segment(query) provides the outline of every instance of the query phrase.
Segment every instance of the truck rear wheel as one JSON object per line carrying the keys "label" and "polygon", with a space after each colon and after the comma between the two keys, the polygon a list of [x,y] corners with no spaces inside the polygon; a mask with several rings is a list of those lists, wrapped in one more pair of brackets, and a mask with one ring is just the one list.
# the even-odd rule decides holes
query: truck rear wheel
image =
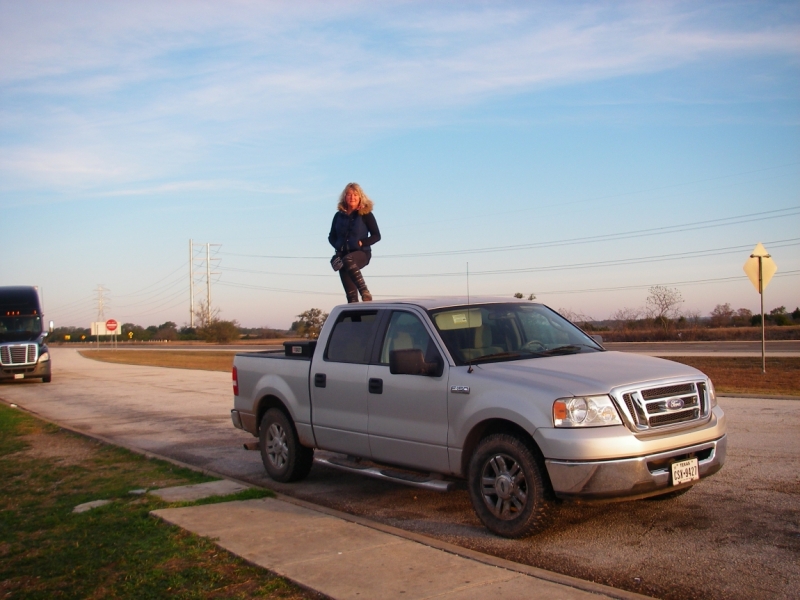
{"label": "truck rear wheel", "polygon": [[313,463],[313,449],[301,445],[291,420],[281,409],[273,408],[264,413],[261,423],[259,441],[262,461],[269,476],[274,480],[280,482],[289,482],[301,480],[307,476]]}
{"label": "truck rear wheel", "polygon": [[517,437],[509,434],[493,434],[481,441],[472,456],[469,467],[468,486],[473,507],[479,518],[489,530],[504,537],[517,538],[531,535],[545,528],[549,504],[545,492],[545,485],[541,469],[528,445]]}

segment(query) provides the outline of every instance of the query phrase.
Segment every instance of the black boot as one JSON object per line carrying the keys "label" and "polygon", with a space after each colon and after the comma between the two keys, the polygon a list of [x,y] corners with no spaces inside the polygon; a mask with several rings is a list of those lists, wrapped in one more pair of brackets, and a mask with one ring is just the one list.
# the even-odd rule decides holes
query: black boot
{"label": "black boot", "polygon": [[361,294],[362,300],[366,302],[372,300],[372,296],[369,291],[364,280],[360,270],[358,269],[351,269],[350,274],[352,279],[355,283],[358,289]]}

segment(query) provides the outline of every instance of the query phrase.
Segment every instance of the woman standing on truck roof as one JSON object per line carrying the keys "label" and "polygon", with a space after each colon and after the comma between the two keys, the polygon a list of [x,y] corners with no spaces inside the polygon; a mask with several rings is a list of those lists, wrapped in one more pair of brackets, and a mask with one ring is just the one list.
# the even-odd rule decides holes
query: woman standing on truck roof
{"label": "woman standing on truck roof", "polygon": [[373,203],[357,183],[348,183],[340,195],[336,213],[333,219],[328,240],[337,252],[331,261],[334,270],[338,270],[348,303],[358,302],[359,292],[363,301],[371,301],[372,297],[363,278],[361,271],[371,260],[371,246],[381,240],[381,235],[373,212]]}

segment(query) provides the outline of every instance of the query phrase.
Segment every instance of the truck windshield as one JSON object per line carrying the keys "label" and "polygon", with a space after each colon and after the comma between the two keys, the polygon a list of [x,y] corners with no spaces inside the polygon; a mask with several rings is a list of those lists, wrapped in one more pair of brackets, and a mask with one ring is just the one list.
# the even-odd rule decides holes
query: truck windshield
{"label": "truck windshield", "polygon": [[539,304],[511,303],[464,306],[430,311],[431,317],[454,360],[461,365],[524,359],[560,355],[602,351],[602,347],[570,322],[545,306]]}
{"label": "truck windshield", "polygon": [[0,341],[23,341],[32,340],[39,336],[42,332],[41,316],[2,316],[0,319]]}

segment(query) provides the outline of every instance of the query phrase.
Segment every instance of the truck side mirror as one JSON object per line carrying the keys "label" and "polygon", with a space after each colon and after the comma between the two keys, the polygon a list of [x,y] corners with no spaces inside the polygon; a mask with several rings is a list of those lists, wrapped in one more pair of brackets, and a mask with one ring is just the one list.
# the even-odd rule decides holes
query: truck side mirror
{"label": "truck side mirror", "polygon": [[390,369],[390,373],[397,374],[420,375],[438,377],[443,373],[443,363],[440,357],[436,362],[426,363],[421,349],[407,349],[391,351],[389,357]]}

